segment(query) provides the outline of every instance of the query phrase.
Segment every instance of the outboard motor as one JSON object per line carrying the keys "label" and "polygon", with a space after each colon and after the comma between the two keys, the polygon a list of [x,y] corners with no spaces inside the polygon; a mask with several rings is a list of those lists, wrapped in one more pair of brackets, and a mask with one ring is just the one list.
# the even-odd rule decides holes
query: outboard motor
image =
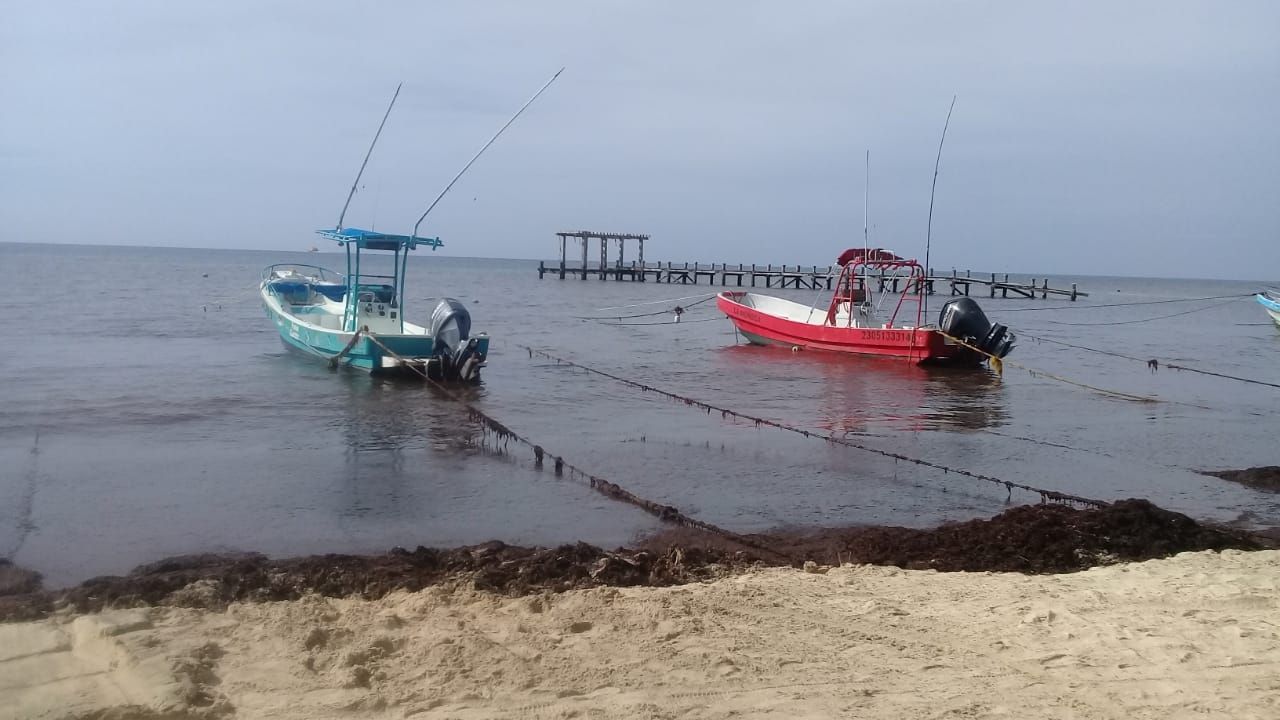
{"label": "outboard motor", "polygon": [[960,339],[998,358],[1003,358],[1013,349],[1016,338],[1004,325],[990,322],[975,301],[967,297],[947,301],[942,307],[939,318],[939,327],[944,333]]}
{"label": "outboard motor", "polygon": [[477,348],[477,340],[469,336],[471,321],[469,313],[462,303],[452,298],[443,298],[438,302],[431,315],[430,331],[434,341],[433,355],[437,358],[441,380],[473,382],[479,380],[479,371],[485,359]]}

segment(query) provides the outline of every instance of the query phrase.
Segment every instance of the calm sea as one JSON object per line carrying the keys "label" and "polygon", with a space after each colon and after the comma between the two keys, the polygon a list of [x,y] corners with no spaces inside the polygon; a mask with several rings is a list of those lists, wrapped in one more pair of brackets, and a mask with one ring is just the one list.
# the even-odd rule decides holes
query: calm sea
{"label": "calm sea", "polygon": [[[1194,471],[1277,464],[1278,388],[1177,371],[1034,339],[1042,338],[1279,384],[1280,333],[1250,298],[1135,305],[1131,303],[1250,294],[1256,283],[1055,276],[1054,286],[1078,282],[1088,299],[978,299],[988,315],[1021,335],[1013,355],[1003,375],[921,369],[900,363],[740,345],[702,286],[537,279],[536,261],[476,260],[419,252],[410,264],[407,304],[425,318],[428,297],[448,294],[469,304],[475,329],[493,336],[489,367],[472,401],[504,424],[590,472],[700,519],[739,531],[856,523],[921,526],[988,515],[1038,497],[908,463],[714,415],[528,354],[526,345],[664,389],[823,434],[834,432],[868,446],[1013,481],[1104,499],[1142,497],[1201,519],[1280,525],[1280,502],[1269,496]],[[0,360],[0,555],[43,572],[54,587],[178,553],[257,550],[271,555],[382,551],[394,546],[470,544],[494,538],[528,545],[580,540],[614,547],[658,526],[637,509],[609,501],[578,482],[535,469],[531,454],[513,443],[504,455],[478,445],[479,431],[462,407],[418,384],[375,380],[287,352],[256,299],[260,269],[275,262],[312,262],[343,270],[340,254],[0,244],[10,316]],[[579,319],[653,312],[692,304],[679,325],[662,315],[607,322]],[[1050,376],[1160,400],[1141,404],[1061,382]],[[825,292],[776,291],[799,302],[825,301]]]}

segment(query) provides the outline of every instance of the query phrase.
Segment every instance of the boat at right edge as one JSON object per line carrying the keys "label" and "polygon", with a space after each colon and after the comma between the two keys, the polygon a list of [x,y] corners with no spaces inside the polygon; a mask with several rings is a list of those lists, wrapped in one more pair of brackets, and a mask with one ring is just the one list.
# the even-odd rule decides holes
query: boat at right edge
{"label": "boat at right edge", "polygon": [[1280,290],[1272,290],[1268,289],[1260,292],[1255,295],[1257,302],[1262,305],[1276,325],[1280,328]]}
{"label": "boat at right edge", "polygon": [[[755,344],[899,358],[920,364],[977,366],[993,358],[997,363],[1013,349],[1016,337],[1005,325],[990,322],[976,301],[964,296],[943,303],[936,325],[924,321],[925,270],[916,260],[903,258],[883,249],[853,248],[842,253],[837,262],[841,269],[826,310],[773,296],[751,292],[729,291],[718,293],[717,304],[747,341]],[[873,281],[883,287],[895,278],[902,283],[901,293],[872,292]]]}

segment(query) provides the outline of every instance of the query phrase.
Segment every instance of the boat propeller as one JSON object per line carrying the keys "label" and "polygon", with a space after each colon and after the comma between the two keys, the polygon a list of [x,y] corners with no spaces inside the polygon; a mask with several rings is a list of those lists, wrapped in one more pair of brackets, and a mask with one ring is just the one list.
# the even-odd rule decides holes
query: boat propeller
{"label": "boat propeller", "polygon": [[939,327],[944,333],[960,339],[998,358],[1003,358],[1013,349],[1016,337],[1006,326],[998,323],[991,323],[975,301],[967,297],[947,301],[942,307],[939,317]]}

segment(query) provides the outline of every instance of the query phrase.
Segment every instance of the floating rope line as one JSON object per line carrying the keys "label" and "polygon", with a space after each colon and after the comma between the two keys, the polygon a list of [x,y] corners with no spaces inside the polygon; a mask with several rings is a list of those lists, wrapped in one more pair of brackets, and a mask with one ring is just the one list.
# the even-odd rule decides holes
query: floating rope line
{"label": "floating rope line", "polygon": [[536,469],[542,469],[546,458],[552,462],[555,475],[561,478],[567,476],[585,483],[592,489],[609,498],[641,509],[663,522],[693,528],[715,534],[729,541],[787,560],[786,556],[748,537],[688,516],[674,506],[662,504],[637,496],[619,485],[581,469],[516,432],[472,404],[443,384],[432,379],[425,371],[411,364],[378,340],[373,333],[365,331],[364,336],[392,357],[421,375],[431,385],[467,410],[470,419],[480,424],[484,430],[503,442],[502,453],[506,450],[508,441],[514,440],[533,450]]}
{"label": "floating rope line", "polygon": [[[1159,367],[1158,359],[1141,358],[1110,351],[1093,348],[1057,340],[1020,333],[1025,337],[1041,342],[1045,342],[1124,359],[1145,363],[1154,369]],[[1280,388],[1280,384],[1263,381],[1194,368],[1175,363],[1165,362],[1162,367],[1212,376],[1248,383],[1276,388]]]}
{"label": "floating rope line", "polygon": [[595,309],[596,312],[602,312],[612,310],[617,310],[663,303],[678,302],[685,300],[704,298],[710,299],[714,297],[719,293],[706,293],[698,295],[648,301],[619,306],[613,306]]}
{"label": "floating rope line", "polygon": [[26,487],[16,503],[18,511],[15,526],[17,535],[11,547],[4,552],[3,556],[5,560],[12,561],[24,546],[31,533],[36,527],[33,521],[35,498],[39,490],[40,474],[40,427],[37,423],[32,447],[29,453],[30,457],[29,468],[26,473]]}
{"label": "floating rope line", "polygon": [[1048,321],[1055,324],[1071,326],[1112,326],[1136,324],[1172,318],[1216,308],[1235,302],[1239,301],[1242,297],[1236,297],[1221,303],[1217,303],[1203,307],[1172,314],[1135,320],[1091,323],[1074,323],[1055,321]]}
{"label": "floating rope line", "polygon": [[[598,324],[605,326],[620,326],[624,327],[639,326],[672,325],[718,321],[722,321],[723,317],[714,317],[710,318],[705,318],[690,320],[673,320],[657,322],[640,322],[636,323],[614,322],[603,322]],[[670,314],[669,312],[663,314]]]}
{"label": "floating rope line", "polygon": [[[628,315],[610,316],[571,316],[576,319],[589,320],[622,320],[626,319],[648,317],[671,314],[674,310],[663,310],[661,311]],[[675,306],[679,311],[683,312],[704,302],[714,299],[715,295],[711,295],[686,306]]]}
{"label": "floating rope line", "polygon": [[1253,296],[1247,295],[1212,296],[1196,298],[1183,298],[1152,301],[1142,301],[1126,303],[1121,303],[1050,306],[1044,306],[1002,309],[1001,313],[1008,312],[1046,311],[1055,310],[1075,310],[1120,307],[1129,307],[1187,302],[1196,302],[1229,298],[1233,299],[1248,298]]}
{"label": "floating rope line", "polygon": [[824,440],[829,443],[841,445],[902,461],[1004,486],[1010,495],[1015,488],[1040,495],[1042,501],[1053,501],[1067,503],[1076,503],[1098,507],[1107,507],[1108,502],[1036,487],[944,465],[930,461],[872,447],[830,435],[825,435],[764,418],[749,415],[684,396],[571,361],[528,346],[516,345],[527,350],[531,359],[536,355],[575,368],[604,377],[648,392],[652,392],[704,410],[708,413],[719,412],[723,418],[732,417],[752,422],[757,426],[767,426],[801,435],[807,438]]}
{"label": "floating rope line", "polygon": [[[1104,451],[1086,449],[1036,438],[1005,433],[995,430],[984,428],[979,431],[995,436],[1029,443],[1042,446],[1061,449],[1088,455],[1095,455],[1115,460],[1127,462],[1134,462],[1133,458],[1118,456]],[[1198,472],[1186,468],[1143,460],[1141,464],[1167,471],[1188,472]]]}
{"label": "floating rope line", "polygon": [[940,331],[936,331],[942,336],[954,342],[981,354],[987,357],[998,374],[1002,374],[1002,368],[1005,363],[1028,372],[1033,377],[1044,377],[1106,395],[1135,402],[1151,403],[1162,402],[1156,398],[1131,394],[1099,387],[1076,381],[1053,374],[1031,368],[1009,360],[1000,358],[961,339]]}

